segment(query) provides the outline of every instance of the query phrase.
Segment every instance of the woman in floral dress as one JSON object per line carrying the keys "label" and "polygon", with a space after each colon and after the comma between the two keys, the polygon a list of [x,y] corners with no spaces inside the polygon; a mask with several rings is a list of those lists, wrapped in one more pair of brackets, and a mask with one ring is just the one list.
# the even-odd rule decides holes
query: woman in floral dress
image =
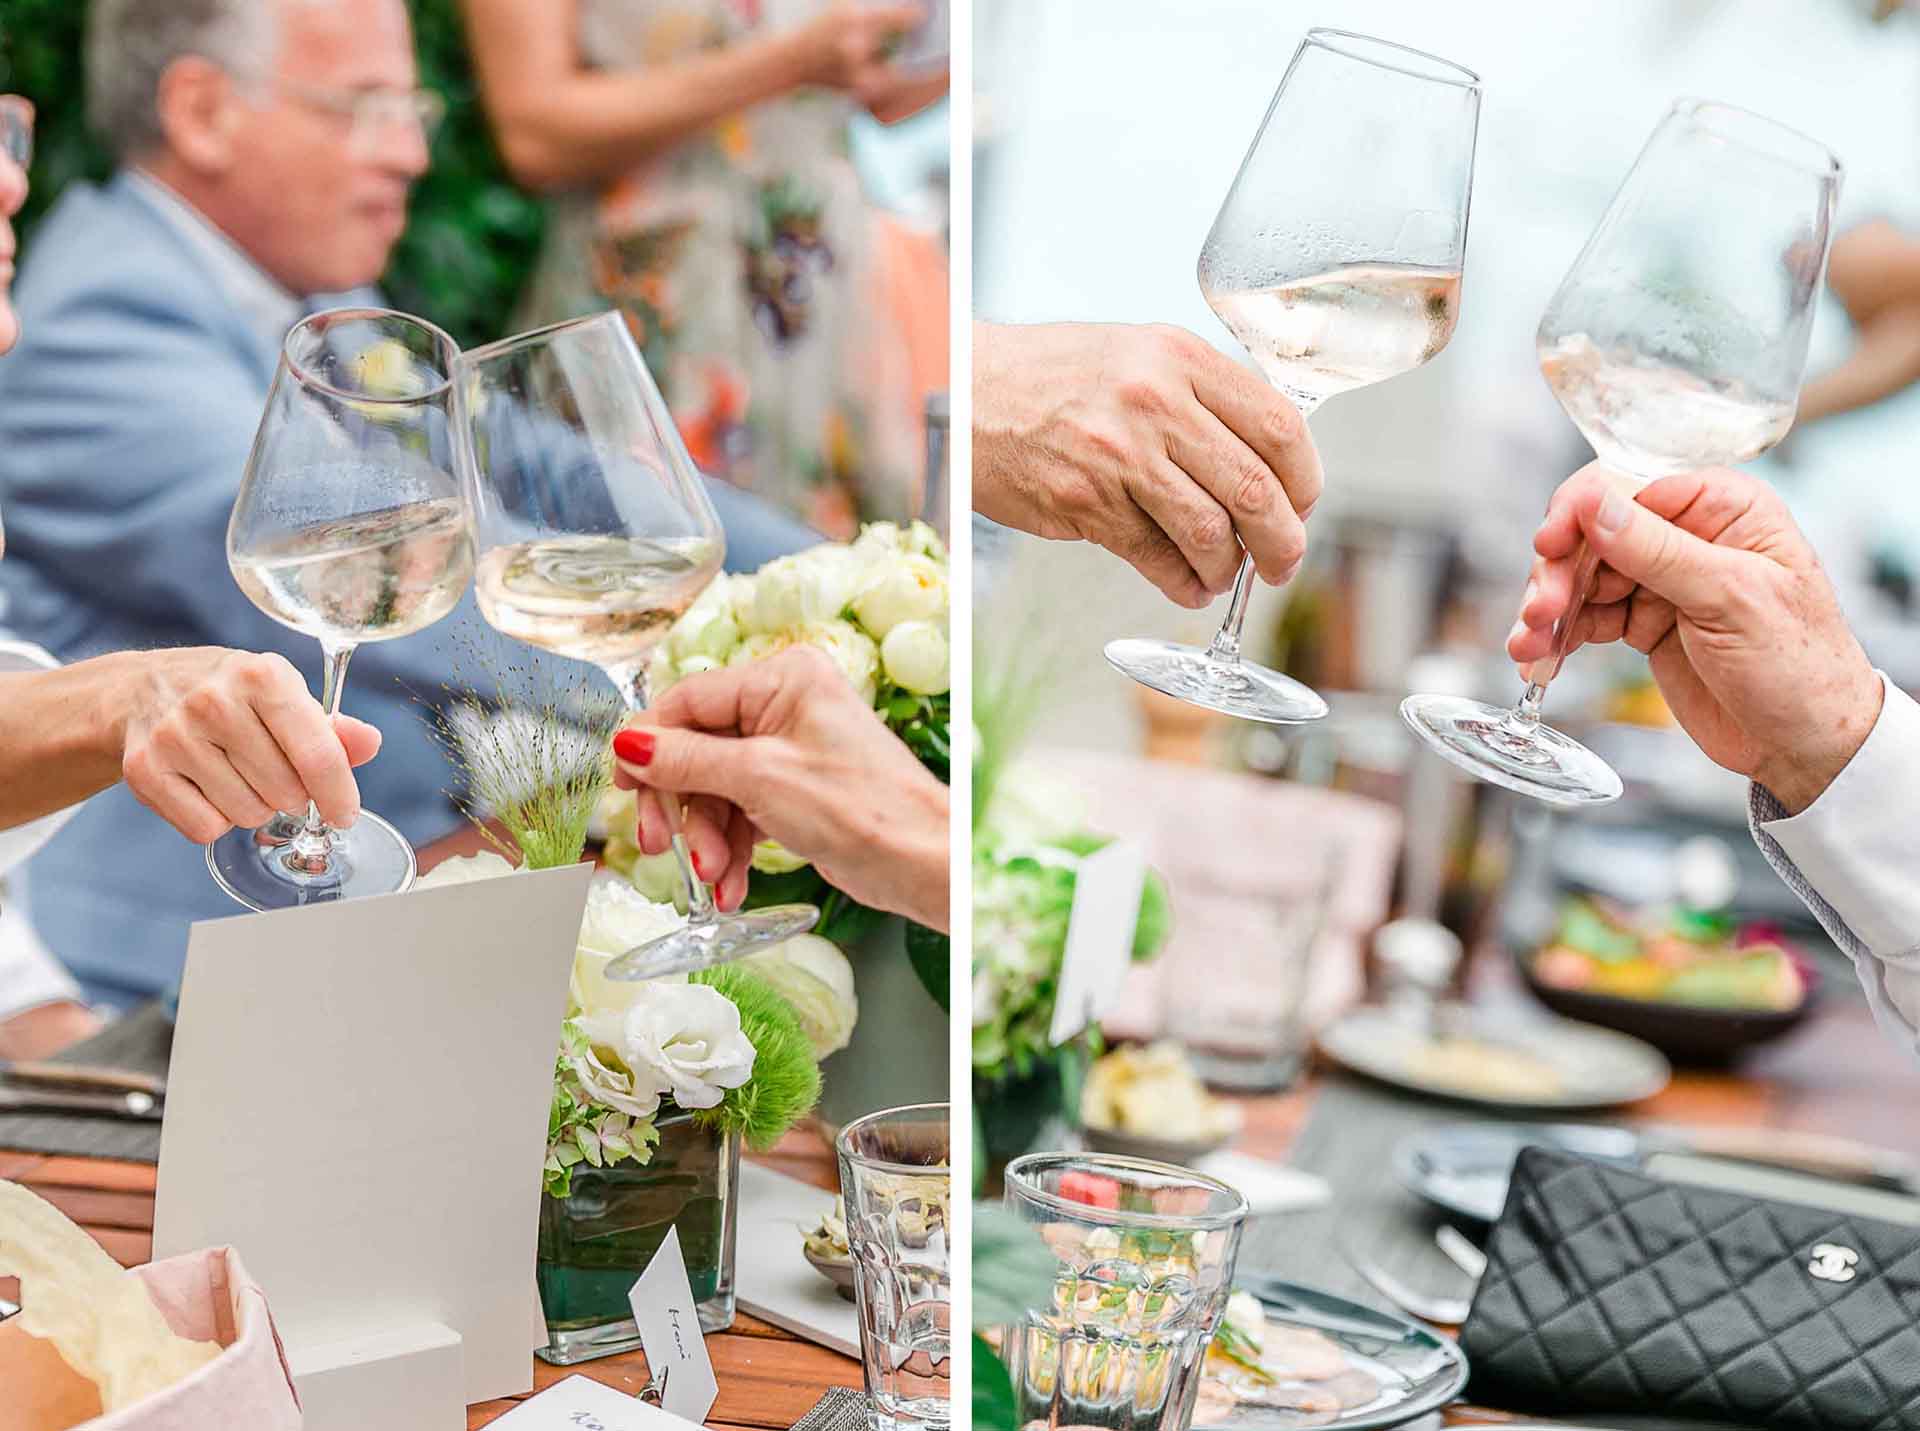
{"label": "woman in floral dress", "polygon": [[903,56],[921,50],[922,6],[813,0],[464,0],[482,93],[507,165],[526,186],[555,192],[546,246],[523,306],[528,326],[617,306],[627,318],[702,469],[776,501],[829,535],[848,535],[861,519],[898,518],[918,511],[924,396],[946,384],[946,270],[940,244],[868,206],[848,157],[848,120],[863,107],[887,122],[919,110],[946,92],[945,59],[919,66]]}

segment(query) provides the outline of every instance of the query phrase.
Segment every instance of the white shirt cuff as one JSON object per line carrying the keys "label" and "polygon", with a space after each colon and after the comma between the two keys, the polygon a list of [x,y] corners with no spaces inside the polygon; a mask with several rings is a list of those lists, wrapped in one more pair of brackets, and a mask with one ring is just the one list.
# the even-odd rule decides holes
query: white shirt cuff
{"label": "white shirt cuff", "polygon": [[1920,1028],[1920,827],[1920,705],[1882,675],[1885,694],[1878,722],[1854,757],[1816,801],[1800,814],[1789,816],[1771,792],[1755,784],[1750,794],[1750,818],[1755,837],[1769,861],[1853,958],[1880,1016],[1894,1015],[1909,1037]]}

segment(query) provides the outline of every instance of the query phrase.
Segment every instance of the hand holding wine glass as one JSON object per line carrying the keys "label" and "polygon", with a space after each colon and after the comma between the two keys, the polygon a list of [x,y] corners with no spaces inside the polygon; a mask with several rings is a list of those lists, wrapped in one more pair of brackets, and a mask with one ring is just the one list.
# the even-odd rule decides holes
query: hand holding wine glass
{"label": "hand holding wine glass", "polygon": [[1764,482],[1721,468],[1660,478],[1629,499],[1594,465],[1574,474],[1557,490],[1534,544],[1539,556],[1507,651],[1523,666],[1546,657],[1574,596],[1573,576],[1584,546],[1600,561],[1590,594],[1566,638],[1566,649],[1618,640],[1646,654],[1664,698],[1682,728],[1712,760],[1769,788],[1791,815],[1809,806],[1862,746],[1880,714],[1884,685],[1846,622],[1830,579],[1780,497]]}
{"label": "hand holding wine glass", "polygon": [[[612,311],[510,338],[463,355],[461,371],[475,476],[480,552],[475,591],[482,615],[500,633],[554,653],[597,665],[608,675],[631,713],[648,708],[648,658],[723,565],[726,538],[705,489],[622,317]],[[690,899],[686,926],[623,955],[607,967],[610,978],[638,979],[712,966],[810,929],[819,917],[812,905],[785,905],[721,915],[691,859],[677,797],[660,806]]]}
{"label": "hand holding wine glass", "polygon": [[[1828,250],[1842,167],[1829,150],[1781,124],[1730,106],[1685,98],[1662,120],[1549,305],[1536,335],[1542,372],[1557,399],[1599,456],[1606,479],[1625,498],[1652,480],[1708,466],[1746,461],[1778,442],[1791,425]],[[1482,779],[1562,807],[1606,803],[1623,793],[1619,776],[1587,747],[1540,722],[1541,701],[1565,657],[1598,563],[1593,551],[1583,550],[1570,574],[1572,595],[1517,705],[1510,709],[1452,696],[1415,695],[1402,704],[1403,719],[1441,756]]]}
{"label": "hand holding wine glass", "polygon": [[[1418,368],[1446,346],[1457,319],[1481,89],[1474,73],[1424,52],[1349,32],[1316,28],[1300,44],[1201,251],[1197,276],[1207,301],[1267,378],[1306,417],[1326,398]],[[1224,623],[1208,648],[1137,638],[1108,643],[1105,656],[1122,673],[1169,696],[1242,718],[1283,724],[1319,719],[1329,710],[1323,698],[1298,682],[1243,658],[1240,646],[1256,567],[1250,556],[1241,559]]]}
{"label": "hand holding wine glass", "polygon": [[[359,643],[411,636],[452,611],[473,575],[473,526],[461,476],[453,378],[457,349],[445,332],[407,315],[376,309],[337,309],[307,317],[289,332],[227,532],[228,561],[236,582],[252,602],[274,620],[318,639],[326,662],[322,704],[329,719],[339,714],[348,662]],[[303,821],[285,813],[256,830],[237,830],[208,845],[208,867],[227,892],[253,909],[269,909],[407,889],[416,872],[413,849],[392,825],[364,810],[350,828],[334,830],[310,804]]]}

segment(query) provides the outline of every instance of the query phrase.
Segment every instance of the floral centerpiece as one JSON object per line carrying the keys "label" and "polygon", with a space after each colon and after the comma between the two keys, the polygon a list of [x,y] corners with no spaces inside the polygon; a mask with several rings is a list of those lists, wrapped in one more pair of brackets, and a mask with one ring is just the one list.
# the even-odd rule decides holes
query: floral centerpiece
{"label": "floral centerpiece", "polygon": [[[827,543],[774,560],[752,575],[723,575],[715,579],[673,627],[651,662],[648,682],[656,695],[694,675],[759,659],[799,643],[826,651],[877,715],[940,780],[950,779],[949,563],[945,545],[927,524],[868,524],[850,544]],[[807,902],[822,909],[815,944],[788,945],[783,988],[826,1029],[843,1025],[836,1047],[846,1045],[851,1030],[851,991],[807,984],[823,943],[854,951],[888,937],[888,918],[830,885],[814,867],[771,840],[755,846],[747,906]],[[634,796],[616,791],[603,798],[598,817],[606,837],[603,861],[628,873],[636,888],[657,901],[685,902],[673,857],[645,858],[633,843]],[[910,969],[943,1015],[948,1010],[950,953],[947,936],[901,921]],[[875,960],[874,978],[885,978],[898,958]],[[831,1095],[841,1074],[852,1077],[844,1059],[829,1074]],[[878,995],[893,1013],[896,991],[882,988]],[[916,1029],[897,1030],[926,1046]],[[936,1096],[946,1096],[944,1076]]]}
{"label": "floral centerpiece", "polygon": [[[851,970],[832,944],[808,937],[736,965],[635,983],[607,979],[606,964],[626,950],[681,925],[685,916],[671,904],[650,899],[622,878],[596,879],[572,950],[568,1004],[557,1038],[541,1210],[538,1283],[549,1331],[548,1360],[566,1364],[637,1345],[626,1293],[671,1230],[677,1231],[704,1331],[732,1322],[735,1204],[740,1146],[768,1147],[812,1108],[820,1092],[819,1058],[846,1037],[851,1024]],[[422,886],[501,877],[579,860],[591,814],[609,783],[608,742],[621,717],[616,703],[594,700],[538,671],[513,673],[492,702],[464,693],[435,716],[436,731],[465,777],[464,805],[495,849],[445,861],[418,882]]]}
{"label": "floral centerpiece", "polygon": [[[977,1148],[986,1155],[976,1162],[976,1180],[1038,1144],[1051,1123],[1078,1121],[1084,1078],[1102,1043],[1097,1026],[1057,1047],[1049,1035],[1081,859],[1112,843],[1110,837],[1085,828],[1077,814],[1075,796],[1027,772],[1012,779],[1013,759],[1031,726],[1046,688],[1044,651],[1010,646],[996,654],[985,646],[976,654],[974,798],[972,897],[973,916],[971,1057]],[[1148,870],[1131,953],[1136,963],[1156,957],[1171,930],[1171,912],[1166,887],[1158,873]]]}

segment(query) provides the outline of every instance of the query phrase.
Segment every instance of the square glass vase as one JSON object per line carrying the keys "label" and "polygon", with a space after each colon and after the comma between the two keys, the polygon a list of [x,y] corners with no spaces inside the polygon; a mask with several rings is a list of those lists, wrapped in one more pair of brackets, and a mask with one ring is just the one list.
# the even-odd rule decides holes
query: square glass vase
{"label": "square glass vase", "polygon": [[542,1196],[538,1239],[537,1280],[549,1341],[535,1354],[551,1364],[568,1365],[641,1347],[627,1294],[672,1230],[676,1228],[703,1334],[728,1328],[736,1316],[734,1282],[740,1137],[696,1125],[691,1114],[675,1113],[658,1119],[659,1141],[646,1165],[626,1161],[600,1169],[576,1164],[568,1197]]}

